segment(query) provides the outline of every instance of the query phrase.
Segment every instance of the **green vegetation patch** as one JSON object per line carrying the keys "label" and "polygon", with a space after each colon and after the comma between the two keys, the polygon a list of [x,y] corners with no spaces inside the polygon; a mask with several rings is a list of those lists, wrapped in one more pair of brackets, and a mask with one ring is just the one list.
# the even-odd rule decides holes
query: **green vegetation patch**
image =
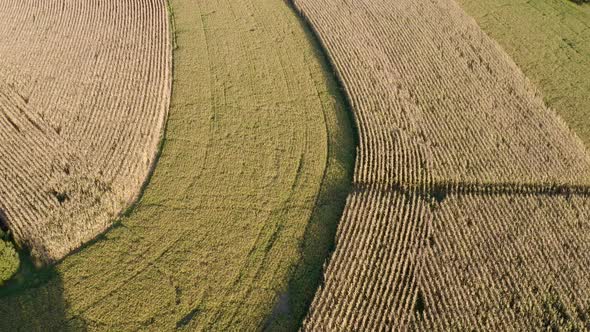
{"label": "green vegetation patch", "polygon": [[7,234],[0,230],[0,287],[7,281],[15,274],[19,267],[19,258],[17,253],[13,245],[10,241]]}
{"label": "green vegetation patch", "polygon": [[546,103],[558,113],[578,135],[589,148],[590,146],[590,82],[589,76],[590,70],[590,7],[586,4],[580,5],[564,0],[538,0],[534,1],[518,0],[498,0],[494,1],[472,0],[458,0],[458,2],[468,14],[472,16],[486,33],[497,41],[523,71],[543,93]]}
{"label": "green vegetation patch", "polygon": [[[314,292],[318,278],[349,188],[354,160],[353,138],[350,120],[314,48],[295,13],[282,0],[264,1],[245,0],[219,1],[170,0],[175,19],[174,84],[166,134],[158,164],[141,200],[132,211],[108,232],[52,269],[41,283],[16,282],[0,291],[0,330],[37,330],[42,326],[57,327],[61,330],[218,330],[227,331],[264,328],[280,296],[302,288],[293,286],[295,277],[311,288],[289,297],[285,311],[278,316],[301,317]],[[283,326],[292,326],[294,318],[287,318]],[[307,254],[314,255],[310,263],[304,263]],[[307,267],[313,273],[301,275]]]}

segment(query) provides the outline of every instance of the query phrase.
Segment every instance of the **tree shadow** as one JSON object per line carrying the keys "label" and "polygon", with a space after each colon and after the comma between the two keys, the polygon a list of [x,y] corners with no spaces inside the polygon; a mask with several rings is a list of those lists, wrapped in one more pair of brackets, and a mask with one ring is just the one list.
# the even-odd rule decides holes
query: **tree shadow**
{"label": "tree shadow", "polygon": [[305,231],[303,240],[300,246],[300,259],[290,274],[287,289],[284,294],[278,294],[276,302],[272,312],[264,323],[263,330],[270,331],[294,331],[299,330],[308,311],[317,289],[323,282],[323,268],[335,248],[335,238],[339,222],[343,214],[347,198],[352,189],[353,176],[359,137],[354,115],[352,112],[351,103],[335,71],[334,67],[311,26],[298,12],[291,1],[285,1],[296,16],[315,52],[315,57],[321,64],[330,95],[334,97],[336,111],[334,123],[328,125],[328,157],[325,171],[314,209]]}
{"label": "tree shadow", "polygon": [[0,230],[4,232],[8,232],[9,228],[8,226],[7,217],[3,209],[1,207],[0,210]]}
{"label": "tree shadow", "polygon": [[13,278],[0,288],[0,331],[87,331],[86,325],[84,321],[76,317],[69,317],[67,313],[68,305],[64,297],[63,281],[54,265],[40,269],[36,267],[28,253],[20,251],[20,268]]}

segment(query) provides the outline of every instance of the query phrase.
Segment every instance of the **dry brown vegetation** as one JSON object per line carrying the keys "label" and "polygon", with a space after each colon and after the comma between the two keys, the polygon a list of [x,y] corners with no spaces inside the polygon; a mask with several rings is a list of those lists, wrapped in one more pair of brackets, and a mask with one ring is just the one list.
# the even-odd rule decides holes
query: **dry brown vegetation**
{"label": "dry brown vegetation", "polygon": [[357,331],[381,329],[398,330],[410,319],[416,298],[420,267],[420,257],[427,230],[428,204],[417,195],[409,196],[395,192],[386,192],[375,189],[351,193],[336,236],[336,249],[325,271],[325,282],[316,295],[304,325],[304,330],[352,330]]}
{"label": "dry brown vegetation", "polygon": [[355,190],[349,197],[336,239],[336,249],[326,267],[324,284],[316,295],[304,325],[307,330],[348,329],[352,330],[416,328],[440,329],[461,328],[510,328],[587,327],[590,308],[587,283],[583,277],[588,274],[588,238],[578,230],[587,229],[590,160],[582,143],[553,111],[545,106],[541,96],[502,49],[481,30],[452,0],[416,1],[384,1],[294,0],[295,6],[308,21],[325,47],[348,94],[359,128],[360,144],[355,174]]}
{"label": "dry brown vegetation", "polygon": [[31,249],[32,256],[43,262],[54,262],[106,229],[117,215],[136,198],[154,160],[168,107],[171,83],[171,51],[165,0],[91,1],[41,1],[4,1],[0,6],[0,143],[0,207],[17,243]]}
{"label": "dry brown vegetation", "polygon": [[434,204],[420,195],[375,189],[371,191],[356,192],[351,195],[337,237],[336,250],[325,272],[326,282],[317,295],[305,324],[306,330],[331,330],[341,328],[356,330],[511,330],[543,330],[551,327],[590,329],[590,284],[587,277],[590,273],[590,201],[585,196],[481,194],[451,194],[440,204]]}
{"label": "dry brown vegetation", "polygon": [[358,122],[361,144],[355,177],[357,182],[380,183],[408,183],[436,181],[542,183],[588,183],[590,176],[590,164],[581,142],[554,113],[545,107],[541,97],[506,54],[451,0],[426,3],[408,1],[392,4],[387,1],[357,1],[350,4],[335,0],[314,1],[296,0],[295,3],[317,32],[333,61],[350,97]]}
{"label": "dry brown vegetation", "polygon": [[507,195],[473,195],[451,195],[433,213],[430,234],[423,255],[423,268],[420,274],[419,288],[424,302],[424,311],[416,313],[412,325],[420,330],[474,329],[503,331],[512,330],[590,330],[590,201],[587,196]]}
{"label": "dry brown vegetation", "polygon": [[527,76],[542,92],[545,102],[558,113],[587,146],[590,146],[590,88],[590,81],[588,74],[590,70],[590,5],[578,6],[569,1],[555,0],[525,1],[503,0],[492,1],[470,0],[456,0],[459,5],[470,15],[487,34],[500,44]]}

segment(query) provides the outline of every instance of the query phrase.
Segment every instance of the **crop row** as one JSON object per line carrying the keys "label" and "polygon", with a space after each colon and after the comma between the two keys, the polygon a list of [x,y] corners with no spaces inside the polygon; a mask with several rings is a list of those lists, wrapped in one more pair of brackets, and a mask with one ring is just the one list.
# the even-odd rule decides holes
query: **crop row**
{"label": "crop row", "polygon": [[311,306],[310,312],[304,324],[304,330],[376,330],[396,330],[409,323],[417,294],[421,262],[422,248],[427,237],[429,211],[426,202],[416,195],[410,196],[394,192],[385,193],[376,188],[354,193],[349,196],[337,235],[336,248],[325,271],[325,278]]}
{"label": "crop row", "polygon": [[[56,241],[55,245],[59,248],[59,242],[68,243],[66,236],[71,235],[72,228],[84,229],[93,226],[86,223],[92,215],[86,215],[89,211],[79,211],[81,206],[91,206],[98,203],[107,206],[106,200],[110,196],[102,196],[106,186],[85,177],[85,173],[91,171],[87,164],[75,154],[75,149],[44,124],[27,106],[8,86],[3,84],[0,94],[0,108],[3,116],[0,123],[5,130],[0,135],[1,140],[0,151],[4,157],[0,163],[4,176],[0,178],[3,210],[5,208],[11,228],[16,239],[31,249],[34,256],[45,254],[47,242],[39,238],[40,233],[50,241]],[[70,213],[83,213],[64,225],[45,224],[59,218],[67,218],[66,211]],[[54,220],[48,220],[50,212]]]}
{"label": "crop row", "polygon": [[430,202],[419,195],[385,190],[375,187],[353,193],[349,198],[337,236],[336,249],[325,269],[324,280],[313,302],[308,316],[304,323],[304,330],[397,330],[401,329],[432,330],[465,329],[501,330],[558,327],[576,327],[581,330],[590,328],[590,284],[587,277],[590,272],[590,222],[590,199],[576,195],[570,197],[529,194],[451,194],[441,203]]}

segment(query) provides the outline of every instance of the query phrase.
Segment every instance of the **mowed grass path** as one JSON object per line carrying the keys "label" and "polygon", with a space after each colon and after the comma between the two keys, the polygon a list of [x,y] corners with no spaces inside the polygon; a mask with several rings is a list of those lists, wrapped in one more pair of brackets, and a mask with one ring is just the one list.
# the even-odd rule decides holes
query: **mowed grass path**
{"label": "mowed grass path", "polygon": [[[327,78],[321,59],[294,12],[281,0],[241,0],[211,1],[171,0],[175,21],[176,41],[172,103],[160,160],[144,195],[132,213],[94,243],[65,259],[38,284],[14,286],[0,296],[0,330],[113,330],[172,330],[176,328],[215,330],[257,329],[266,325],[279,295],[289,291],[288,305],[280,305],[272,320],[291,315],[301,315],[303,294],[313,295],[313,290],[301,285],[313,285],[328,248],[348,190],[354,159],[353,133],[348,116],[339,100],[334,83]],[[312,254],[302,260],[302,251]]]}
{"label": "mowed grass path", "polygon": [[527,76],[543,93],[546,103],[556,111],[578,135],[589,148],[590,145],[590,4],[578,5],[568,0],[538,0],[534,1],[518,0],[457,0],[466,12],[473,17],[485,32],[497,41],[514,60]]}

